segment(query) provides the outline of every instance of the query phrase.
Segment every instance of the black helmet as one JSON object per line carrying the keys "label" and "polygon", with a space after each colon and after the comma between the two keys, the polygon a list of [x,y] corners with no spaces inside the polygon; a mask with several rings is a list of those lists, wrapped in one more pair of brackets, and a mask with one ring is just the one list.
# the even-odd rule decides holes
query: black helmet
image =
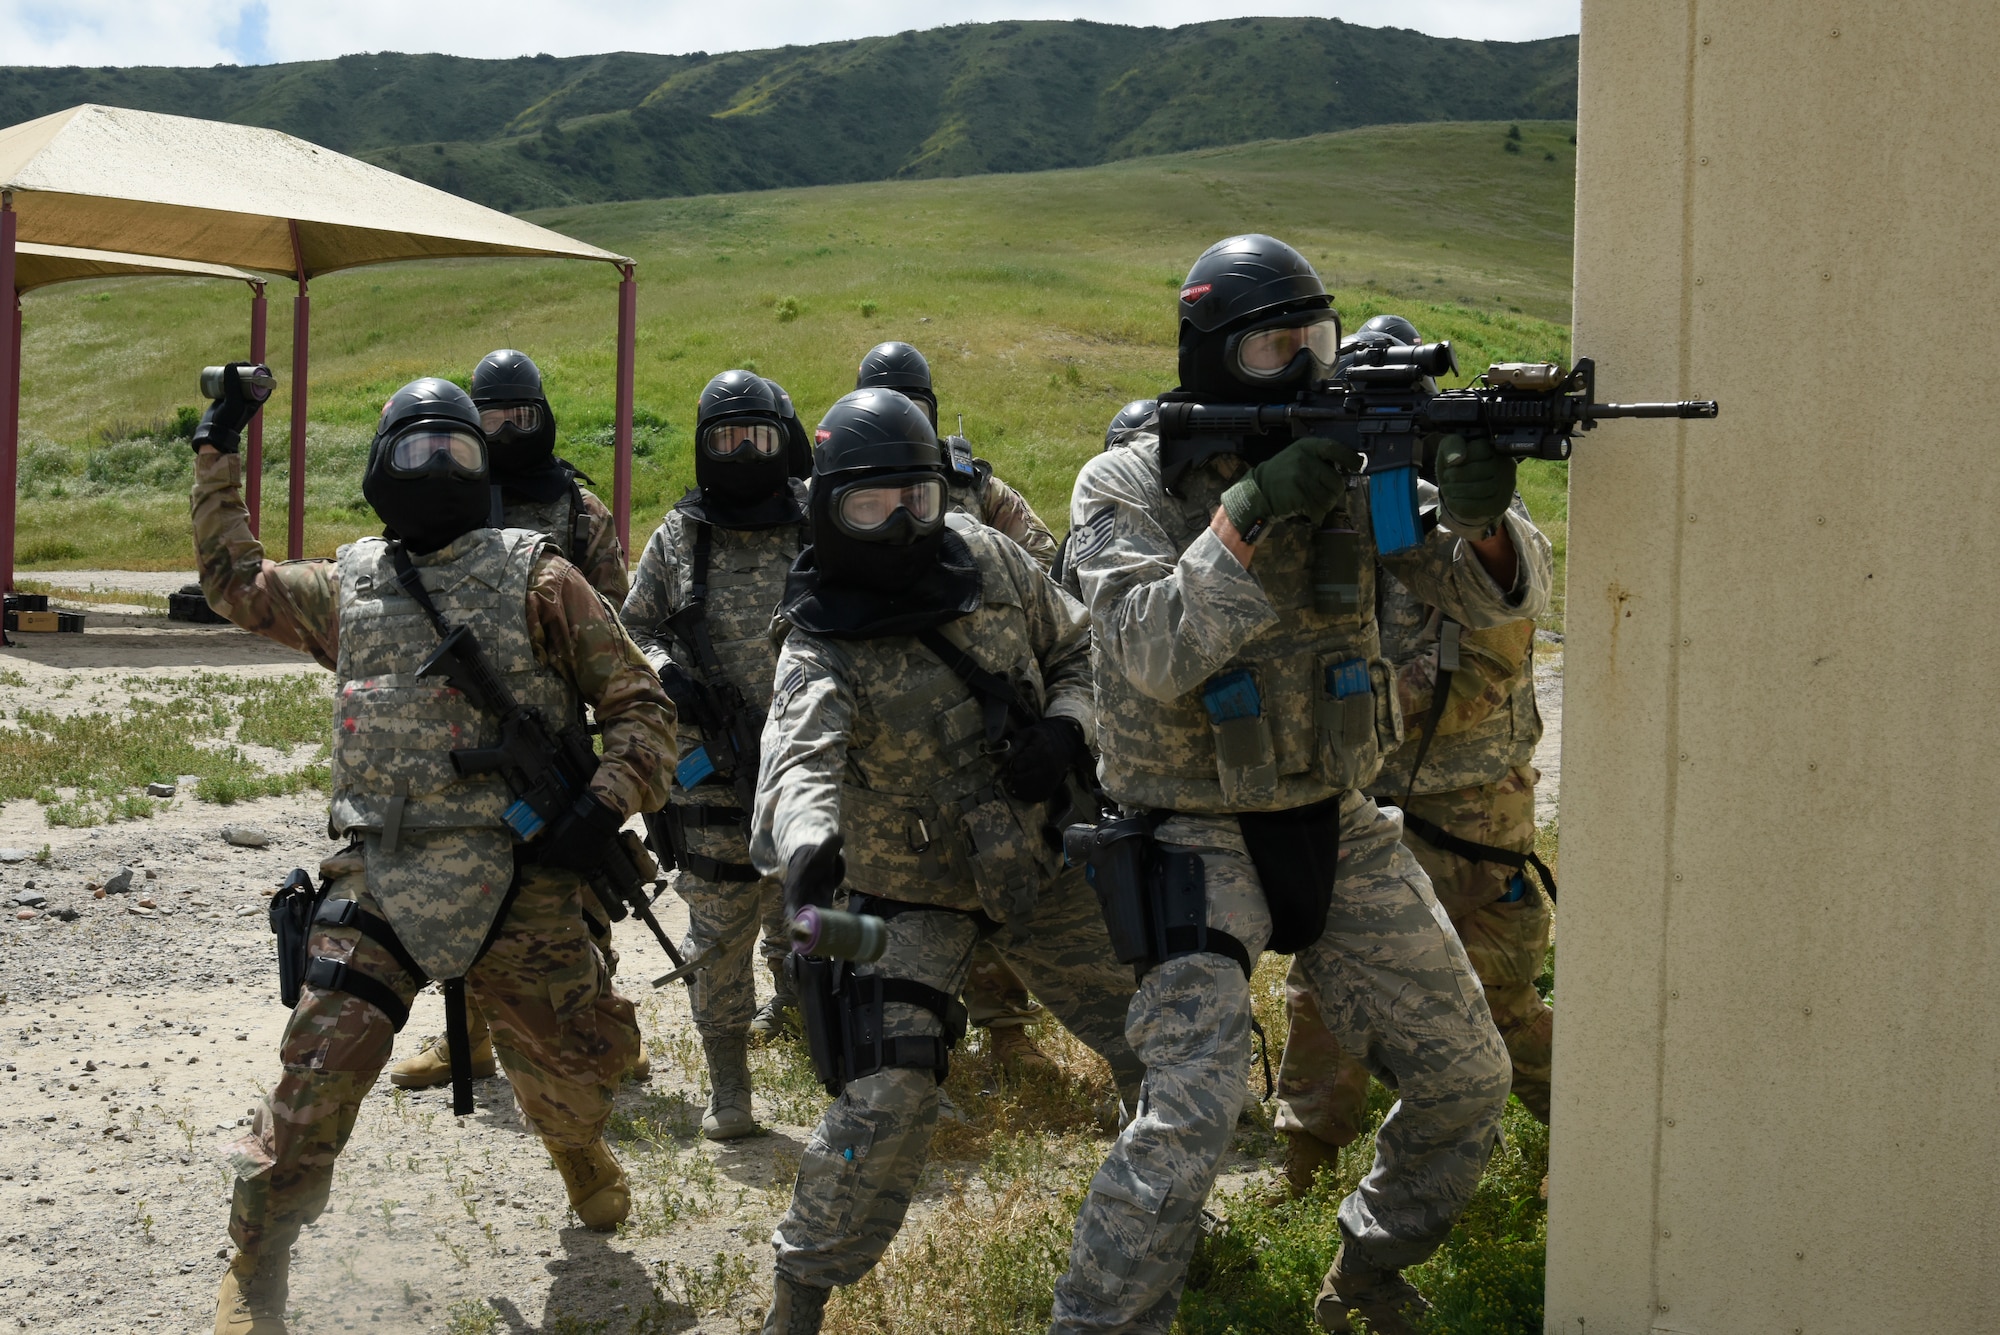
{"label": "black helmet", "polygon": [[803,426],[791,397],[784,387],[774,380],[765,379],[778,399],[782,421],[786,428],[788,439],[787,466],[790,477],[804,479],[810,476],[812,447],[811,438]]}
{"label": "black helmet", "polygon": [[454,383],[438,378],[421,378],[401,388],[383,407],[363,478],[363,493],[390,533],[415,553],[439,550],[464,534],[486,525],[490,507],[491,474],[488,442],[480,426],[480,413],[469,396]]}
{"label": "black helmet", "polygon": [[494,480],[504,485],[517,476],[536,472],[552,458],[556,437],[556,423],[546,396],[538,367],[524,352],[503,348],[488,354],[476,367],[471,384],[471,401],[480,409],[481,425],[490,442]]}
{"label": "black helmet", "polygon": [[1353,339],[1358,340],[1378,341],[1384,338],[1395,343],[1410,346],[1418,345],[1423,341],[1415,326],[1407,319],[1399,315],[1385,313],[1372,316],[1355,330]]}
{"label": "black helmet", "polygon": [[892,593],[907,589],[933,568],[944,536],[946,469],[934,429],[916,404],[899,392],[885,388],[865,388],[846,395],[829,410],[816,431],[809,509],[816,566],[823,581]]}
{"label": "black helmet", "polygon": [[1158,409],[1158,401],[1154,399],[1133,400],[1118,411],[1110,421],[1105,432],[1104,448],[1108,450],[1120,444],[1128,433],[1146,426],[1155,421]]}
{"label": "black helmet", "polygon": [[770,383],[752,371],[728,370],[711,379],[700,395],[695,425],[695,473],[708,511],[725,525],[732,510],[745,511],[785,491],[790,474],[787,457],[790,442],[779,397]]}
{"label": "black helmet", "polygon": [[856,390],[878,387],[893,389],[922,404],[934,430],[937,422],[937,403],[929,366],[922,353],[908,343],[891,341],[878,344],[862,359],[857,373]]}
{"label": "black helmet", "polygon": [[1182,390],[1207,399],[1284,401],[1313,379],[1324,378],[1336,359],[1339,341],[1338,317],[1319,277],[1302,255],[1281,240],[1251,233],[1215,243],[1197,259],[1180,287],[1179,365]]}

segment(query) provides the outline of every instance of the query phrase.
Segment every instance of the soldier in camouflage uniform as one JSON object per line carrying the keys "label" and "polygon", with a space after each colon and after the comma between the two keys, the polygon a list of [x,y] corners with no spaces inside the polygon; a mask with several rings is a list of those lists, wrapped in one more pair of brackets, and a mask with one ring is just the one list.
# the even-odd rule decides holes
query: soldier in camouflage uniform
{"label": "soldier in camouflage uniform", "polygon": [[766,923],[766,954],[782,1006],[791,982],[779,964],[789,948],[780,911],[778,882],[750,866],[747,825],[756,768],[756,744],[769,703],[777,650],[768,633],[789,569],[804,544],[807,444],[775,385],[749,371],[732,370],[713,377],[700,396],[695,425],[697,485],[670,510],[644,548],[621,616],[680,709],[682,763],[672,802],[659,821],[680,871],[677,887],[691,914],[685,956],[709,961],[691,977],[690,1001],[711,1078],[703,1134],[718,1141],[756,1133],[745,1042],[756,1008],[750,961],[761,917]]}
{"label": "soldier in camouflage uniform", "polygon": [[[611,991],[607,962],[584,926],[585,877],[626,815],[659,803],[659,778],[673,765],[673,709],[643,658],[593,588],[537,532],[489,529],[486,448],[471,401],[448,381],[415,381],[390,400],[371,451],[364,491],[392,535],[345,545],[334,560],[270,563],[248,528],[236,444],[254,408],[225,397],[197,430],[192,515],[202,585],[210,604],[238,625],[308,654],[338,674],[330,829],[348,843],[321,864],[326,898],[312,921],[312,967],[281,1044],[283,1072],[249,1132],[229,1148],[237,1175],[229,1229],[238,1249],[220,1287],[217,1335],[283,1335],[289,1247],[326,1205],[337,1158],[417,990],[430,978],[461,978],[491,1018],[496,1048],[523,1112],[542,1137],[581,1219],[592,1228],[613,1228],[630,1209],[623,1173],[601,1139],[616,1085],[641,1042],[632,1005]],[[455,746],[494,744],[500,722],[455,691],[412,675],[437,641],[437,620],[470,628],[508,688],[553,719],[577,718],[588,703],[602,728],[603,757],[586,793],[531,844],[521,845],[503,815],[514,798],[497,777],[459,778],[449,759]]]}
{"label": "soldier in camouflage uniform", "polygon": [[[1041,1008],[1032,1000],[1024,983],[987,942],[981,942],[974,953],[964,994],[972,1027],[989,1030],[993,1056],[1005,1070],[1018,1075],[1051,1076],[1057,1067],[1035,1044],[1025,1026],[1039,1018]],[[974,457],[970,441],[955,433],[939,440],[947,463],[948,506],[1009,537],[1047,572],[1058,554],[1058,541],[1023,496],[996,475],[989,460]],[[917,403],[935,430],[939,428],[939,410],[928,361],[914,345],[887,341],[870,350],[858,368],[855,389],[891,388]]]}
{"label": "soldier in camouflage uniform", "polygon": [[[1484,1170],[1507,1091],[1507,1059],[1465,955],[1421,868],[1399,840],[1399,823],[1362,792],[1404,733],[1391,671],[1378,646],[1373,587],[1377,556],[1368,486],[1350,474],[1360,462],[1329,440],[1275,436],[1165,439],[1143,430],[1085,464],[1074,488],[1070,561],[1092,619],[1102,783],[1129,816],[1153,827],[1156,872],[1135,895],[1198,915],[1146,963],[1126,1032],[1148,1071],[1140,1106],[1092,1182],[1056,1294],[1052,1332],[1169,1330],[1204,1202],[1248,1089],[1251,964],[1268,944],[1294,954],[1332,1032],[1398,1088],[1402,1100],[1381,1127],[1373,1170],[1338,1211],[1342,1243],[1314,1309],[1322,1328],[1347,1331],[1357,1313],[1377,1332],[1413,1332],[1424,1302],[1399,1274],[1441,1244]],[[1339,334],[1329,297],[1305,258],[1274,238],[1247,235],[1216,244],[1197,261],[1181,291],[1180,389],[1200,403],[1281,403],[1331,371]],[[1547,600],[1552,568],[1546,540],[1508,507],[1514,467],[1486,442],[1446,437],[1437,464],[1449,526],[1380,559],[1407,586],[1469,627],[1532,617]]]}
{"label": "soldier in camouflage uniform", "polygon": [[[1381,571],[1378,595],[1383,654],[1396,666],[1397,691],[1409,733],[1369,787],[1370,794],[1405,811],[1403,841],[1427,874],[1485,990],[1487,1004],[1511,1058],[1513,1092],[1538,1120],[1549,1121],[1553,1011],[1536,990],[1552,928],[1552,905],[1524,869],[1542,870],[1534,856],[1534,751],[1543,731],[1533,684],[1533,621],[1523,619],[1484,629],[1468,629],[1413,595],[1394,574]],[[1314,1173],[1359,1135],[1365,1123],[1369,1076],[1366,1065],[1346,1054],[1322,1022],[1310,987],[1296,965],[1287,981],[1289,1029],[1279,1080],[1278,1130],[1287,1136],[1287,1184],[1295,1195],[1310,1189]]]}
{"label": "soldier in camouflage uniform", "polygon": [[[624,599],[627,581],[625,555],[610,510],[578,480],[589,481],[572,465],[554,454],[556,423],[536,364],[520,351],[505,349],[490,353],[476,366],[470,391],[489,445],[494,499],[498,514],[493,527],[542,532],[614,607]],[[415,1055],[389,1067],[390,1082],[404,1088],[428,1088],[450,1082],[450,1047],[442,1035],[428,1039]],[[467,1005],[467,1023],[472,1073],[479,1078],[492,1077],[497,1068],[488,1025],[476,1005]],[[599,946],[616,970],[610,923],[588,906],[585,917]],[[628,1078],[645,1079],[651,1070],[643,1045]]]}
{"label": "soldier in camouflage uniform", "polygon": [[806,1146],[790,1208],[774,1235],[777,1277],[767,1335],[817,1333],[830,1287],[857,1282],[879,1259],[901,1224],[928,1153],[948,1051],[964,1020],[956,999],[976,941],[987,935],[1062,1022],[1109,1062],[1123,1089],[1142,1074],[1122,1034],[1132,975],[1112,959],[1104,928],[1080,872],[1064,872],[1042,829],[1061,814],[1092,728],[1087,631],[1081,612],[1015,544],[965,516],[945,514],[944,464],[931,425],[906,398],[878,389],[857,391],[837,403],[820,426],[809,507],[814,543],[795,568],[779,618],[788,627],[764,739],[750,852],[761,870],[783,873],[788,909],[826,912],[850,867],[847,909],[883,920],[887,950],[872,965],[801,961],[803,1001],[820,1077],[840,1092]]}

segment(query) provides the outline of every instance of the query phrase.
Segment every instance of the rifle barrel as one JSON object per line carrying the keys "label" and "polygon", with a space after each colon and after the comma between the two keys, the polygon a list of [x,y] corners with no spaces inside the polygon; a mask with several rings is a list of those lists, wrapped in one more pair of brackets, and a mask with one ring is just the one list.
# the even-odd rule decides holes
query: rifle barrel
{"label": "rifle barrel", "polygon": [[1715,401],[1680,401],[1673,402],[1626,404],[1590,404],[1585,407],[1584,414],[1587,419],[1633,418],[1716,419],[1719,414],[1719,404]]}

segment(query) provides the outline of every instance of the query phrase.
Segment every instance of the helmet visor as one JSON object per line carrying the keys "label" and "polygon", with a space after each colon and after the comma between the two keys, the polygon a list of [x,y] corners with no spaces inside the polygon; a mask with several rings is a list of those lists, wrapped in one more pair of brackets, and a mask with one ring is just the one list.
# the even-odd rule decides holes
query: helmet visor
{"label": "helmet visor", "polygon": [[784,449],[785,431],[780,425],[764,421],[720,422],[703,429],[699,444],[706,455],[720,460],[741,457],[774,458]]}
{"label": "helmet visor", "polygon": [[898,511],[906,511],[920,531],[933,527],[942,520],[945,483],[941,478],[932,475],[919,478],[887,479],[857,483],[840,491],[836,497],[833,512],[840,527],[857,537],[867,538],[875,536],[891,525]]}
{"label": "helmet visor", "polygon": [[1252,329],[1236,336],[1233,342],[1232,358],[1239,373],[1249,379],[1277,378],[1286,375],[1301,352],[1309,351],[1320,366],[1331,367],[1337,358],[1340,333],[1338,319],[1330,312],[1322,312],[1309,323]]}
{"label": "helmet visor", "polygon": [[526,434],[538,430],[541,420],[541,410],[539,404],[528,403],[485,406],[480,409],[481,428],[490,435],[504,426],[511,426]]}
{"label": "helmet visor", "polygon": [[486,445],[478,435],[462,427],[452,427],[436,424],[418,424],[397,438],[391,447],[388,463],[392,472],[410,475],[447,471],[461,476],[475,478],[484,475],[486,463]]}

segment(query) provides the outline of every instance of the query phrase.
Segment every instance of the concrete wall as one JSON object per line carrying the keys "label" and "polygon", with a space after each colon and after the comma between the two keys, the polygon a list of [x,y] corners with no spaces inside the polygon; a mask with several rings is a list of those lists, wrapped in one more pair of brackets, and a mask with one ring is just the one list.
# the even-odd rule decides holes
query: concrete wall
{"label": "concrete wall", "polygon": [[1989,0],[1586,0],[1583,16],[1575,348],[1599,360],[1601,398],[1717,397],[1719,422],[1615,424],[1580,442],[1572,469],[1559,1003],[1546,1330],[1558,1335],[1664,1332],[1807,1334],[2000,1331],[2000,535],[2000,397],[1986,389],[2000,328],[2000,14]]}

